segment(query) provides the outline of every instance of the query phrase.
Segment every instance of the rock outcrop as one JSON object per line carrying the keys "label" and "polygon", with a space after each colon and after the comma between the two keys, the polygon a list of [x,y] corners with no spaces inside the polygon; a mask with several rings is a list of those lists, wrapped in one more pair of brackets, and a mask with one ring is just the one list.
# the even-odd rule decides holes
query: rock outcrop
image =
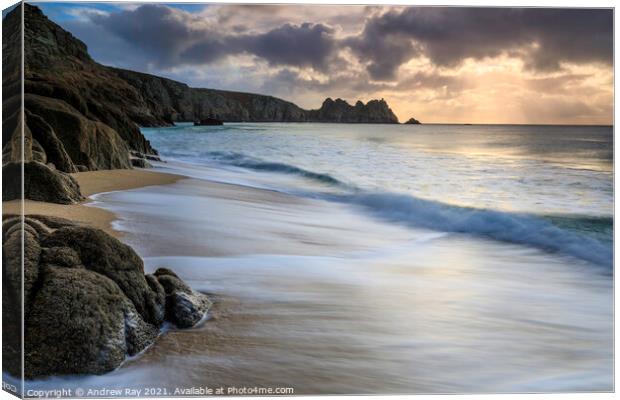
{"label": "rock outcrop", "polygon": [[162,287],[166,298],[166,319],[172,322],[180,328],[187,328],[193,326],[199,322],[201,314],[200,310],[209,307],[209,301],[206,297],[196,293],[187,285],[172,271],[166,268],[160,268],[153,273],[158,282]]}
{"label": "rock outcrop", "polygon": [[411,118],[404,123],[405,124],[415,124],[417,125],[422,123],[418,120],[412,117],[413,118]]}
{"label": "rock outcrop", "polygon": [[112,128],[127,144],[130,149],[148,153],[154,152],[152,148],[140,131],[137,125],[154,126],[165,123],[158,116],[152,115],[144,100],[136,90],[105,67],[95,62],[89,55],[85,44],[47,18],[38,7],[25,4],[24,58],[25,62],[25,93],[49,97],[65,102],[89,120],[100,122]]}
{"label": "rock outcrop", "polygon": [[2,169],[4,180],[2,187],[2,193],[3,201],[13,200],[22,198],[22,166],[23,168],[23,197],[31,200],[62,204],[70,204],[78,202],[84,199],[80,192],[79,186],[76,180],[68,174],[56,170],[49,166],[37,161],[31,161],[24,163],[14,162],[10,162],[4,165]]}
{"label": "rock outcrop", "polygon": [[372,100],[365,104],[360,101],[356,102],[355,106],[351,106],[345,101],[339,98],[335,100],[328,98],[323,103],[321,108],[317,110],[308,111],[308,121],[317,122],[354,123],[398,123],[398,119],[383,98],[379,100]]}
{"label": "rock outcrop", "polygon": [[[180,328],[189,328],[202,320],[211,304],[206,295],[194,291],[175,274],[167,269],[160,269],[153,275],[144,275],[143,261],[131,248],[100,230],[83,226],[58,218],[35,216],[26,216],[23,228],[20,217],[5,216],[3,222],[3,321],[9,323],[22,313],[19,293],[21,286],[21,240],[23,231],[24,243],[24,357],[26,378],[38,378],[53,375],[105,373],[118,367],[128,355],[135,355],[154,342],[164,321],[168,321]],[[20,374],[20,364],[14,360],[19,354],[19,341],[5,340],[3,344],[5,367],[13,374]]]}
{"label": "rock outcrop", "polygon": [[[164,120],[152,114],[137,90],[108,69],[91,59],[84,44],[45,16],[38,7],[24,3],[24,77],[25,135],[29,137],[24,150],[26,161],[34,160],[53,164],[58,171],[70,173],[80,169],[87,170],[131,168],[128,151],[133,150],[148,154],[156,153],[140,132],[138,124],[151,125],[167,124]],[[19,67],[13,53],[19,53],[20,41],[14,41],[15,32],[20,32],[20,5],[5,17],[3,27],[3,49],[8,55],[2,59],[6,66],[3,72],[3,86],[9,89],[4,95],[5,110],[17,112],[21,94],[13,79]],[[11,132],[3,134],[3,163],[15,161],[12,136],[21,134],[21,127],[13,123]]]}
{"label": "rock outcrop", "polygon": [[[128,151],[133,150],[146,154],[157,154],[139,130],[138,121],[153,125],[167,123],[152,115],[136,89],[90,58],[85,45],[45,16],[38,7],[23,3],[5,16],[3,23],[3,139],[2,147],[3,167],[15,180],[3,186],[4,201],[20,197],[21,177],[15,164],[24,162],[24,196],[29,199],[61,203],[75,202],[82,199],[78,186],[68,173],[90,170],[132,168]],[[24,6],[24,93],[21,92],[21,10]]]}

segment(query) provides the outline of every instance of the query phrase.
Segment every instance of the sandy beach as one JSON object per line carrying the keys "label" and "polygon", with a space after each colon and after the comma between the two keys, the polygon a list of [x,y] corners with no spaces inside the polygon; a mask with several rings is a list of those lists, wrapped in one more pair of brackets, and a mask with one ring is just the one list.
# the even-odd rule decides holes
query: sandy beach
{"label": "sandy beach", "polygon": [[[119,237],[123,234],[114,230],[111,225],[116,216],[112,212],[99,208],[88,206],[92,201],[90,196],[99,193],[132,189],[149,186],[170,184],[184,178],[184,176],[154,171],[138,169],[130,170],[104,170],[75,173],[71,175],[78,181],[82,193],[86,200],[79,204],[66,205],[27,200],[24,205],[25,215],[31,214],[61,217],[92,226],[101,229],[114,236]],[[3,201],[3,214],[19,214],[21,205],[20,200]]]}

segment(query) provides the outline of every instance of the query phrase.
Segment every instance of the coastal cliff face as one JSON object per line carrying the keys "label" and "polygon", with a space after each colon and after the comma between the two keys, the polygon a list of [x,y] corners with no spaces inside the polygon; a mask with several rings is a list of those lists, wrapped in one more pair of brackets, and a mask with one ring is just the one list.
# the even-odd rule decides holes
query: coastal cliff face
{"label": "coastal cliff face", "polygon": [[126,70],[110,68],[120,78],[124,80],[137,89],[148,105],[152,114],[159,116],[169,124],[182,121],[192,121],[210,118],[215,118],[228,122],[306,122],[306,111],[292,103],[270,96],[237,92],[233,92],[210,89],[203,89],[191,88],[187,85],[176,81],[148,74]]}
{"label": "coastal cliff face", "polygon": [[[3,186],[3,200],[11,200],[21,197],[19,164],[24,161],[27,173],[24,177],[24,196],[33,200],[68,203],[81,199],[79,187],[69,173],[92,170],[126,168],[131,168],[130,150],[148,154],[157,154],[141,133],[136,122],[147,121],[152,124],[164,123],[151,114],[137,90],[91,59],[84,44],[50,20],[35,6],[24,4],[24,78],[23,109],[20,77],[21,59],[21,6],[16,7],[3,20],[3,170],[10,178]],[[22,151],[22,128],[24,134]]]}
{"label": "coastal cliff face", "polygon": [[149,105],[151,113],[159,116],[169,123],[214,118],[227,122],[318,122],[341,123],[398,123],[398,119],[384,100],[372,100],[365,104],[359,101],[353,106],[341,99],[326,99],[319,110],[305,110],[290,102],[270,96],[256,94],[208,89],[192,88],[182,83],[153,75],[120,69],[112,69],[118,76],[136,88]]}
{"label": "coastal cliff face", "polygon": [[[26,111],[36,117],[40,117],[53,130],[45,136],[65,150],[74,166],[54,165],[67,173],[78,170],[78,164],[88,170],[122,168],[129,168],[128,149],[150,154],[156,153],[141,133],[137,124],[157,125],[165,122],[151,112],[136,89],[90,58],[85,44],[48,19],[38,7],[25,4],[24,58],[25,62],[24,81],[24,99]],[[19,16],[17,7],[4,21],[8,25],[19,31]]]}

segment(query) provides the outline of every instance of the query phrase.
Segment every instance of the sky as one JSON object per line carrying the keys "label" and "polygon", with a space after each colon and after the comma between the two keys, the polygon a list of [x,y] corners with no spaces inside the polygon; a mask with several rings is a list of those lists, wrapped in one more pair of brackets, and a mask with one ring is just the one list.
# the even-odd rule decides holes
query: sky
{"label": "sky", "polygon": [[428,123],[601,124],[613,124],[613,14],[611,9],[490,8],[377,6],[166,4],[158,3],[38,3],[46,15],[86,43],[92,57],[100,63],[168,77],[193,86],[242,91],[273,95],[293,102],[304,108],[319,108],[325,97],[342,98],[353,104],[358,100],[385,99],[402,122],[412,117]]}

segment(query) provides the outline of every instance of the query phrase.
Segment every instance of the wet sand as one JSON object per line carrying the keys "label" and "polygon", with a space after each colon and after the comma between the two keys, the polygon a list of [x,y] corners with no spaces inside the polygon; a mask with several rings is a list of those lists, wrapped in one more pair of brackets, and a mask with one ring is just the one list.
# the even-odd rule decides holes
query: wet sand
{"label": "wet sand", "polygon": [[170,184],[185,178],[184,176],[151,170],[135,169],[129,170],[107,170],[83,172],[71,174],[79,183],[83,196],[88,197],[97,193],[132,189],[149,186]]}
{"label": "wet sand", "polygon": [[[66,205],[27,200],[24,204],[25,215],[35,214],[60,217],[86,224],[101,229],[114,236],[119,237],[123,234],[113,229],[112,223],[116,218],[115,214],[107,210],[88,206],[92,201],[89,197],[98,193],[132,189],[149,186],[170,184],[179,181],[184,176],[148,170],[131,169],[133,170],[109,170],[82,172],[71,174],[79,183],[83,196],[87,198],[83,203]],[[2,202],[2,214],[19,214],[21,210],[21,202],[16,200]]]}

